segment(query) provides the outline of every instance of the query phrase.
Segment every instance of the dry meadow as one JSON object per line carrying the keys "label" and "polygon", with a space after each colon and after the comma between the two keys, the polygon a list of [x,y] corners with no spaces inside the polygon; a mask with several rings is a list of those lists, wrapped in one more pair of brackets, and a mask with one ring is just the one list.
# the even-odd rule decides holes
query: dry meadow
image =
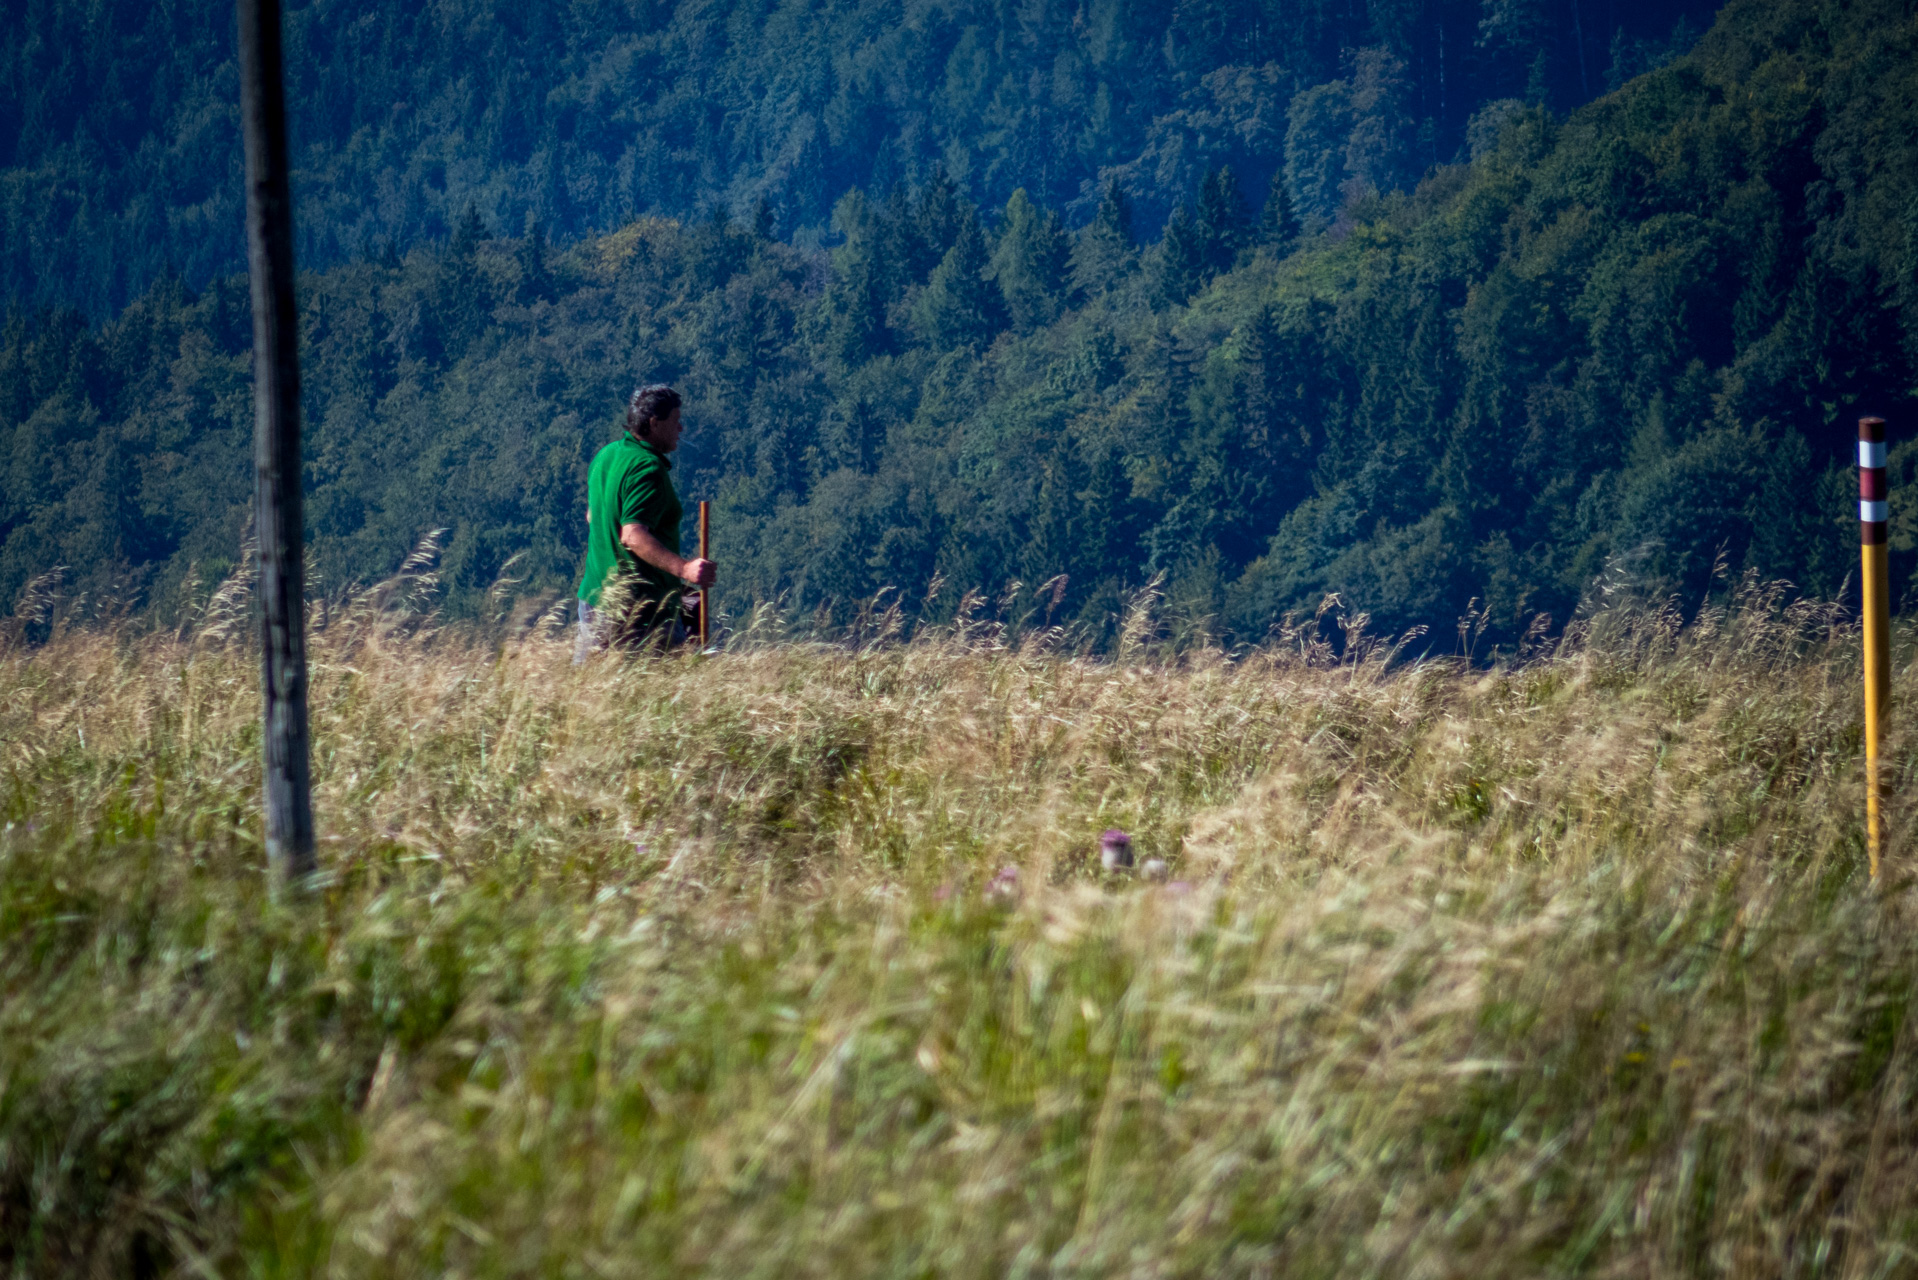
{"label": "dry meadow", "polygon": [[[1845,616],[1749,584],[1695,618],[1648,606],[1602,610],[1549,647],[1490,667],[1291,628],[1250,652],[1161,643],[1143,603],[1110,654],[975,622],[906,634],[895,613],[831,643],[793,637],[762,612],[714,656],[603,656],[580,668],[551,626],[487,635],[388,622],[375,606],[315,615],[312,708],[322,874],[307,894],[270,894],[259,839],[256,658],[220,619],[178,632],[78,627],[0,651],[0,1262],[15,1276],[1380,1276],[1882,1276],[1918,1274],[1918,1052],[1909,1015],[1918,969],[1904,784],[1918,740],[1900,719],[1893,742],[1892,860],[1877,888],[1864,873],[1857,636]],[[1095,840],[1110,825],[1170,867],[1165,883],[1102,873]],[[1902,635],[1896,691],[1918,694]]]}

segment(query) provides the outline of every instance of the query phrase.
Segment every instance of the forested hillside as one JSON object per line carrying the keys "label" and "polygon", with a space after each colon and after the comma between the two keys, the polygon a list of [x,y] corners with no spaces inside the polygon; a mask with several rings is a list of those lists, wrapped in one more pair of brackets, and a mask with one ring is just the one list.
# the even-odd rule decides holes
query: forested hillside
{"label": "forested hillside", "polygon": [[[1313,221],[1309,181],[1266,190],[1234,169],[1205,167],[1163,221],[1113,182],[1082,229],[1043,176],[981,206],[950,172],[842,195],[830,251],[787,243],[776,203],[741,218],[641,219],[559,249],[475,210],[443,242],[391,247],[305,277],[309,526],[328,583],[386,574],[424,530],[448,529],[443,575],[455,608],[472,608],[514,552],[525,587],[566,590],[578,566],[582,473],[636,379],[670,379],[690,395],[680,491],[717,500],[728,596],[840,608],[891,584],[916,599],[936,574],[958,590],[1027,584],[1016,604],[1102,627],[1124,592],[1163,572],[1177,610],[1255,640],[1281,615],[1339,593],[1381,628],[1450,628],[1476,597],[1491,642],[1513,643],[1545,613],[1562,625],[1603,574],[1697,594],[1720,562],[1836,592],[1856,557],[1847,441],[1857,412],[1879,411],[1909,436],[1918,379],[1918,17],[1908,0],[1734,2],[1689,54],[1564,117],[1515,99],[1479,110],[1465,129],[1467,160],[1436,167],[1407,195],[1346,180],[1332,221]],[[0,421],[10,436],[0,514],[0,594],[58,563],[86,590],[133,593],[165,609],[218,580],[242,543],[250,485],[246,293],[236,277],[198,288],[168,277],[97,329],[66,312],[14,316],[0,344]],[[1914,537],[1911,448],[1894,449],[1895,593],[1902,593]]]}
{"label": "forested hillside", "polygon": [[[1471,115],[1489,100],[1518,97],[1566,110],[1680,49],[1711,20],[1712,0],[1427,0],[1359,5],[1313,0],[715,0],[508,4],[487,0],[292,0],[286,7],[289,96],[302,261],[324,267],[378,248],[446,238],[469,201],[499,231],[518,236],[532,217],[561,240],[612,230],[638,216],[692,217],[767,204],[778,236],[814,243],[848,188],[883,192],[943,167],[966,195],[996,209],[1019,187],[1078,226],[1092,215],[1104,180],[1120,180],[1155,227],[1209,166],[1231,164],[1254,191],[1288,162],[1305,211],[1332,214],[1347,181],[1389,190],[1459,153]],[[76,306],[98,319],[137,295],[171,263],[194,288],[243,266],[232,5],[226,0],[23,0],[0,11],[0,298]]]}

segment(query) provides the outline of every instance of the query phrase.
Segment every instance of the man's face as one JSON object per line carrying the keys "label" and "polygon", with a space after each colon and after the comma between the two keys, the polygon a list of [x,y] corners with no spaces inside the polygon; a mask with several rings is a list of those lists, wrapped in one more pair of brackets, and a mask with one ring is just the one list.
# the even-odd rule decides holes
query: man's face
{"label": "man's face", "polygon": [[669,453],[676,450],[683,430],[680,407],[675,407],[667,417],[652,419],[647,439],[662,452]]}

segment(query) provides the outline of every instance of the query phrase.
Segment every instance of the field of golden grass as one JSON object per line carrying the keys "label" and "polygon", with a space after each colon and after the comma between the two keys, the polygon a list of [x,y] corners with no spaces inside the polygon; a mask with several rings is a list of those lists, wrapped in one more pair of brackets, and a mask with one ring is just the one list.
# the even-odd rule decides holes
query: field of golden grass
{"label": "field of golden grass", "polygon": [[[505,639],[324,617],[312,640],[314,763],[323,873],[308,894],[270,895],[259,840],[256,657],[216,626],[185,635],[81,628],[0,651],[0,1263],[14,1276],[1382,1276],[1884,1276],[1918,1274],[1918,1060],[1910,1014],[1918,968],[1906,784],[1918,738],[1895,720],[1891,860],[1877,888],[1863,874],[1857,635],[1841,615],[1749,584],[1696,619],[1649,607],[1603,611],[1534,656],[1488,668],[1287,631],[1257,651],[1157,647],[1143,612],[1107,657],[975,624],[827,643],[780,637],[763,616],[716,656],[604,656],[576,669],[567,640],[532,627]],[[1111,825],[1171,865],[1168,884],[1103,874],[1095,841]],[[1901,634],[1896,694],[1918,694]]]}

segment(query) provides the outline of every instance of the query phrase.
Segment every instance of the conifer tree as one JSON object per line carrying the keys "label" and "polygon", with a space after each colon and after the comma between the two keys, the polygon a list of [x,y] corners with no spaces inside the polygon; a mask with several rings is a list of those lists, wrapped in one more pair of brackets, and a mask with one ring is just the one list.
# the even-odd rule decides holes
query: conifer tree
{"label": "conifer tree", "polygon": [[1131,250],[1137,247],[1133,224],[1130,202],[1123,188],[1117,180],[1108,180],[1097,219],[1097,225],[1111,236],[1124,249]]}
{"label": "conifer tree", "polygon": [[886,322],[886,302],[882,283],[884,272],[873,236],[868,231],[853,238],[838,252],[839,277],[827,298],[829,316],[828,345],[831,353],[849,365],[857,365],[891,350],[891,334]]}
{"label": "conifer tree", "polygon": [[1282,256],[1289,252],[1300,234],[1301,227],[1281,171],[1274,173],[1257,229],[1257,241]]}
{"label": "conifer tree", "polygon": [[1036,208],[1023,188],[1015,190],[1006,207],[1004,227],[989,270],[999,287],[1011,322],[1020,332],[1029,332],[1051,322],[1059,314],[1068,261],[1067,239],[1055,213]]}
{"label": "conifer tree", "polygon": [[878,464],[884,443],[885,430],[870,404],[863,396],[854,401],[845,416],[845,463],[864,474],[871,474]]}
{"label": "conifer tree", "polygon": [[1241,435],[1244,449],[1251,460],[1268,466],[1280,457],[1277,445],[1280,432],[1280,390],[1278,384],[1282,360],[1277,322],[1273,307],[1259,308],[1247,322],[1240,346],[1240,359],[1245,371],[1245,393]]}
{"label": "conifer tree", "polygon": [[474,202],[469,199],[462,213],[452,240],[452,252],[456,257],[471,258],[481,240],[488,238],[486,228]]}
{"label": "conifer tree", "polygon": [[926,250],[919,234],[912,202],[904,183],[892,187],[883,207],[873,217],[878,258],[882,268],[881,285],[884,298],[890,304],[908,288],[921,282],[938,261],[938,255],[924,262]]}
{"label": "conifer tree", "polygon": [[488,323],[495,303],[486,275],[478,268],[477,251],[480,241],[491,238],[474,203],[468,202],[446,251],[441,254],[434,280],[433,315],[425,330],[426,355],[443,359],[456,359]]}
{"label": "conifer tree", "polygon": [[916,275],[937,265],[956,243],[966,216],[971,212],[942,166],[936,166],[915,201],[914,216],[919,245]]}
{"label": "conifer tree", "polygon": [[1071,251],[1070,278],[1074,290],[1086,295],[1096,295],[1107,291],[1136,264],[1137,247],[1133,232],[1131,211],[1126,195],[1117,180],[1109,180],[1096,217],[1079,235]]}
{"label": "conifer tree", "polygon": [[922,335],[935,349],[946,350],[967,346],[983,347],[1002,326],[1002,305],[998,289],[985,276],[990,261],[983,231],[971,206],[961,206],[955,240],[932,275],[916,309],[915,320]]}
{"label": "conifer tree", "polygon": [[1188,436],[1192,422],[1191,401],[1194,385],[1193,367],[1196,356],[1165,319],[1156,323],[1140,362],[1143,387],[1136,407],[1155,451],[1164,457]]}
{"label": "conifer tree", "polygon": [[1240,336],[1239,353],[1243,392],[1238,419],[1239,430],[1229,450],[1231,460],[1250,480],[1243,497],[1247,525],[1269,534],[1286,511],[1310,493],[1310,465],[1315,447],[1310,428],[1312,415],[1334,399],[1317,375],[1322,356],[1282,327],[1277,309],[1267,304],[1250,316]]}
{"label": "conifer tree", "polygon": [[1202,256],[1208,276],[1231,269],[1239,250],[1251,241],[1251,222],[1235,176],[1228,165],[1207,174],[1200,186],[1195,222]]}
{"label": "conifer tree", "polygon": [[526,232],[516,254],[520,275],[518,291],[520,303],[527,304],[552,297],[554,283],[548,261],[545,224],[536,212],[529,215]]}
{"label": "conifer tree", "polygon": [[1164,305],[1182,305],[1209,280],[1205,239],[1188,203],[1182,203],[1173,210],[1165,227],[1160,247],[1158,293]]}

